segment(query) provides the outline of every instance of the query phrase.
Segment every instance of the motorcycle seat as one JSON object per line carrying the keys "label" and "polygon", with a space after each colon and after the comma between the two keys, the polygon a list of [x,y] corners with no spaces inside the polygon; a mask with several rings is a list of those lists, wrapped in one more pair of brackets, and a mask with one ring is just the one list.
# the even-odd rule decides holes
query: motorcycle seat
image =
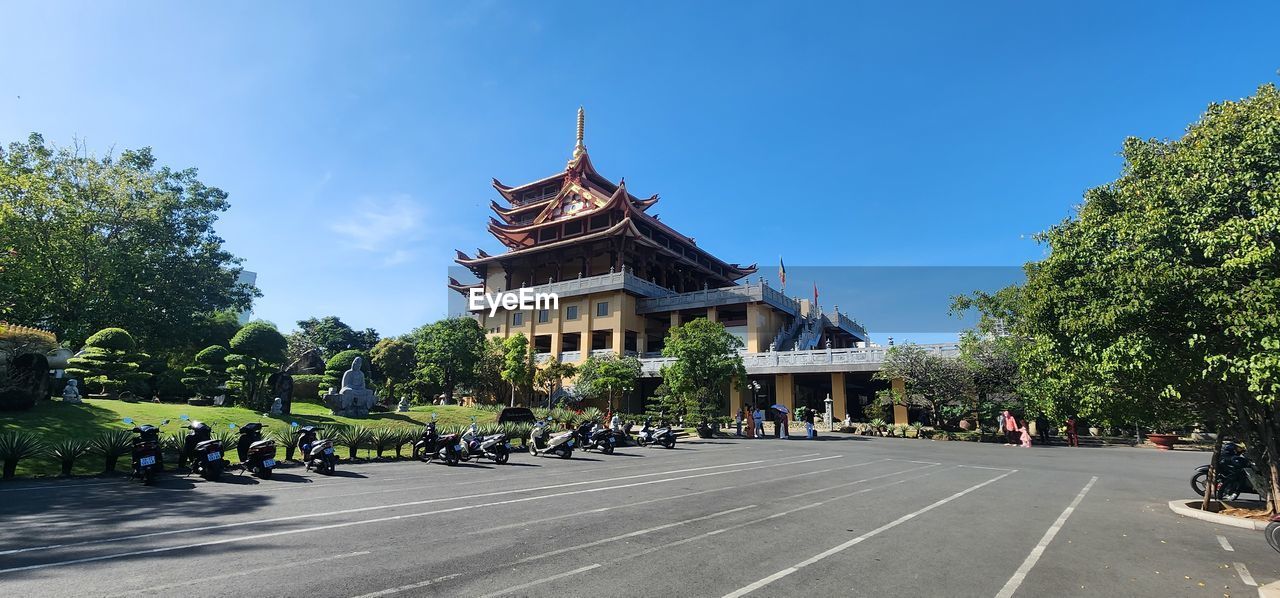
{"label": "motorcycle seat", "polygon": [[207,440],[198,443],[194,446],[198,450],[204,450],[214,444],[220,442],[216,440]]}
{"label": "motorcycle seat", "polygon": [[259,440],[261,441],[256,441],[250,444],[251,449],[268,446],[273,446],[275,441],[269,440]]}

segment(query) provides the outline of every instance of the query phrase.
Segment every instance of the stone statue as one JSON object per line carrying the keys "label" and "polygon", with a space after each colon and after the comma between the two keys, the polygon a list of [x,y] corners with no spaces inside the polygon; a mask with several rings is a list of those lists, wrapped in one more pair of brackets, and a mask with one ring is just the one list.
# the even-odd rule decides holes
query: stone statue
{"label": "stone statue", "polygon": [[283,411],[283,401],[281,397],[276,397],[273,402],[270,408],[270,415],[281,415]]}
{"label": "stone statue", "polygon": [[69,403],[82,403],[77,380],[73,379],[69,379],[63,391],[63,401]]}
{"label": "stone statue", "polygon": [[273,391],[273,396],[279,398],[282,404],[281,414],[290,414],[294,387],[294,382],[291,375],[283,371],[272,374],[267,381]]}
{"label": "stone statue", "polygon": [[373,391],[366,387],[364,375],[362,370],[363,358],[358,356],[353,359],[351,368],[344,373],[341,379],[341,388],[335,393],[331,387],[329,394],[325,395],[324,400],[334,415],[339,415],[349,417],[360,417],[367,416],[373,405],[377,402],[377,398]]}
{"label": "stone statue", "polygon": [[408,412],[410,409],[410,404],[409,400],[407,396],[402,396],[397,406],[397,412]]}

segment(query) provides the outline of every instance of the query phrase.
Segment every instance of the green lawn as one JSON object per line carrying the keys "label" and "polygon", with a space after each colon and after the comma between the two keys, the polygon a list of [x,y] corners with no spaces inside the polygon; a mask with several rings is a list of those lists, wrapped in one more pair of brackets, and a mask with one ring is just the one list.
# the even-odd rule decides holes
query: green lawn
{"label": "green lawn", "polygon": [[[360,425],[371,428],[386,427],[419,427],[430,421],[433,411],[440,425],[466,425],[474,415],[480,424],[495,421],[497,413],[459,406],[422,406],[405,413],[376,413],[364,418],[349,418],[330,415],[327,407],[312,403],[294,402],[292,415],[263,417],[260,413],[240,407],[201,407],[178,404],[131,403],[115,400],[85,400],[79,404],[68,404],[58,400],[42,401],[27,412],[0,412],[0,434],[16,429],[34,433],[47,442],[71,436],[90,438],[109,428],[125,429],[132,427],[122,422],[122,418],[132,418],[136,424],[160,425],[163,420],[170,419],[170,423],[162,427],[162,434],[182,432],[180,414],[207,423],[216,430],[229,430],[228,423],[242,424],[259,421],[265,424],[268,432],[285,428],[292,422],[302,425],[318,425],[326,427]],[[17,474],[23,476],[58,474],[58,465],[52,457],[37,457],[20,463]],[[100,458],[90,455],[77,460],[75,474],[101,472]]]}

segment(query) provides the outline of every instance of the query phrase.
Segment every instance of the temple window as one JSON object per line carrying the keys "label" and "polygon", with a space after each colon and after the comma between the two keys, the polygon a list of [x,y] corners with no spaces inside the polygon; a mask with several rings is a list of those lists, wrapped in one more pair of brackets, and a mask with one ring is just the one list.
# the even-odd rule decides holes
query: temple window
{"label": "temple window", "polygon": [[605,317],[609,315],[609,302],[606,301],[597,303],[597,308],[596,313],[597,317]]}
{"label": "temple window", "polygon": [[538,323],[545,323],[549,322],[549,310],[543,309],[538,311]]}
{"label": "temple window", "polygon": [[523,312],[512,312],[512,326],[523,326]]}
{"label": "temple window", "polygon": [[565,316],[567,320],[578,320],[578,305],[571,305],[566,307],[566,316]]}

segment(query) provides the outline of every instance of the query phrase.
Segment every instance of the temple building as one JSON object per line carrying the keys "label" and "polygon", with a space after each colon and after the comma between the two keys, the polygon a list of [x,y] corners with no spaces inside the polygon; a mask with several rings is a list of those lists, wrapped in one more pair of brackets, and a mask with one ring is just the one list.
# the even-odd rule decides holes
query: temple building
{"label": "temple building", "polygon": [[522,333],[529,338],[540,361],[581,362],[594,353],[639,356],[646,378],[620,398],[625,409],[638,412],[657,386],[663,342],[670,328],[699,317],[719,322],[743,342],[751,397],[733,389],[728,412],[743,404],[807,405],[822,411],[826,396],[831,396],[836,417],[843,418],[847,410],[857,415],[881,384],[871,378],[876,360],[865,329],[837,308],[826,313],[811,301],[789,297],[756,277],[757,266],[724,261],[660,219],[653,210],[660,197],[632,195],[624,179],[614,181],[597,172],[583,142],[584,114],[579,108],[576,144],[563,171],[514,187],[492,180],[502,203],[492,201],[488,230],[506,249],[496,254],[457,252],[456,262],[469,270],[479,282],[467,285],[451,278],[449,287],[468,297],[474,287],[490,294],[528,289],[535,293],[555,293],[560,299],[556,309],[476,311],[472,314],[491,338]]}

